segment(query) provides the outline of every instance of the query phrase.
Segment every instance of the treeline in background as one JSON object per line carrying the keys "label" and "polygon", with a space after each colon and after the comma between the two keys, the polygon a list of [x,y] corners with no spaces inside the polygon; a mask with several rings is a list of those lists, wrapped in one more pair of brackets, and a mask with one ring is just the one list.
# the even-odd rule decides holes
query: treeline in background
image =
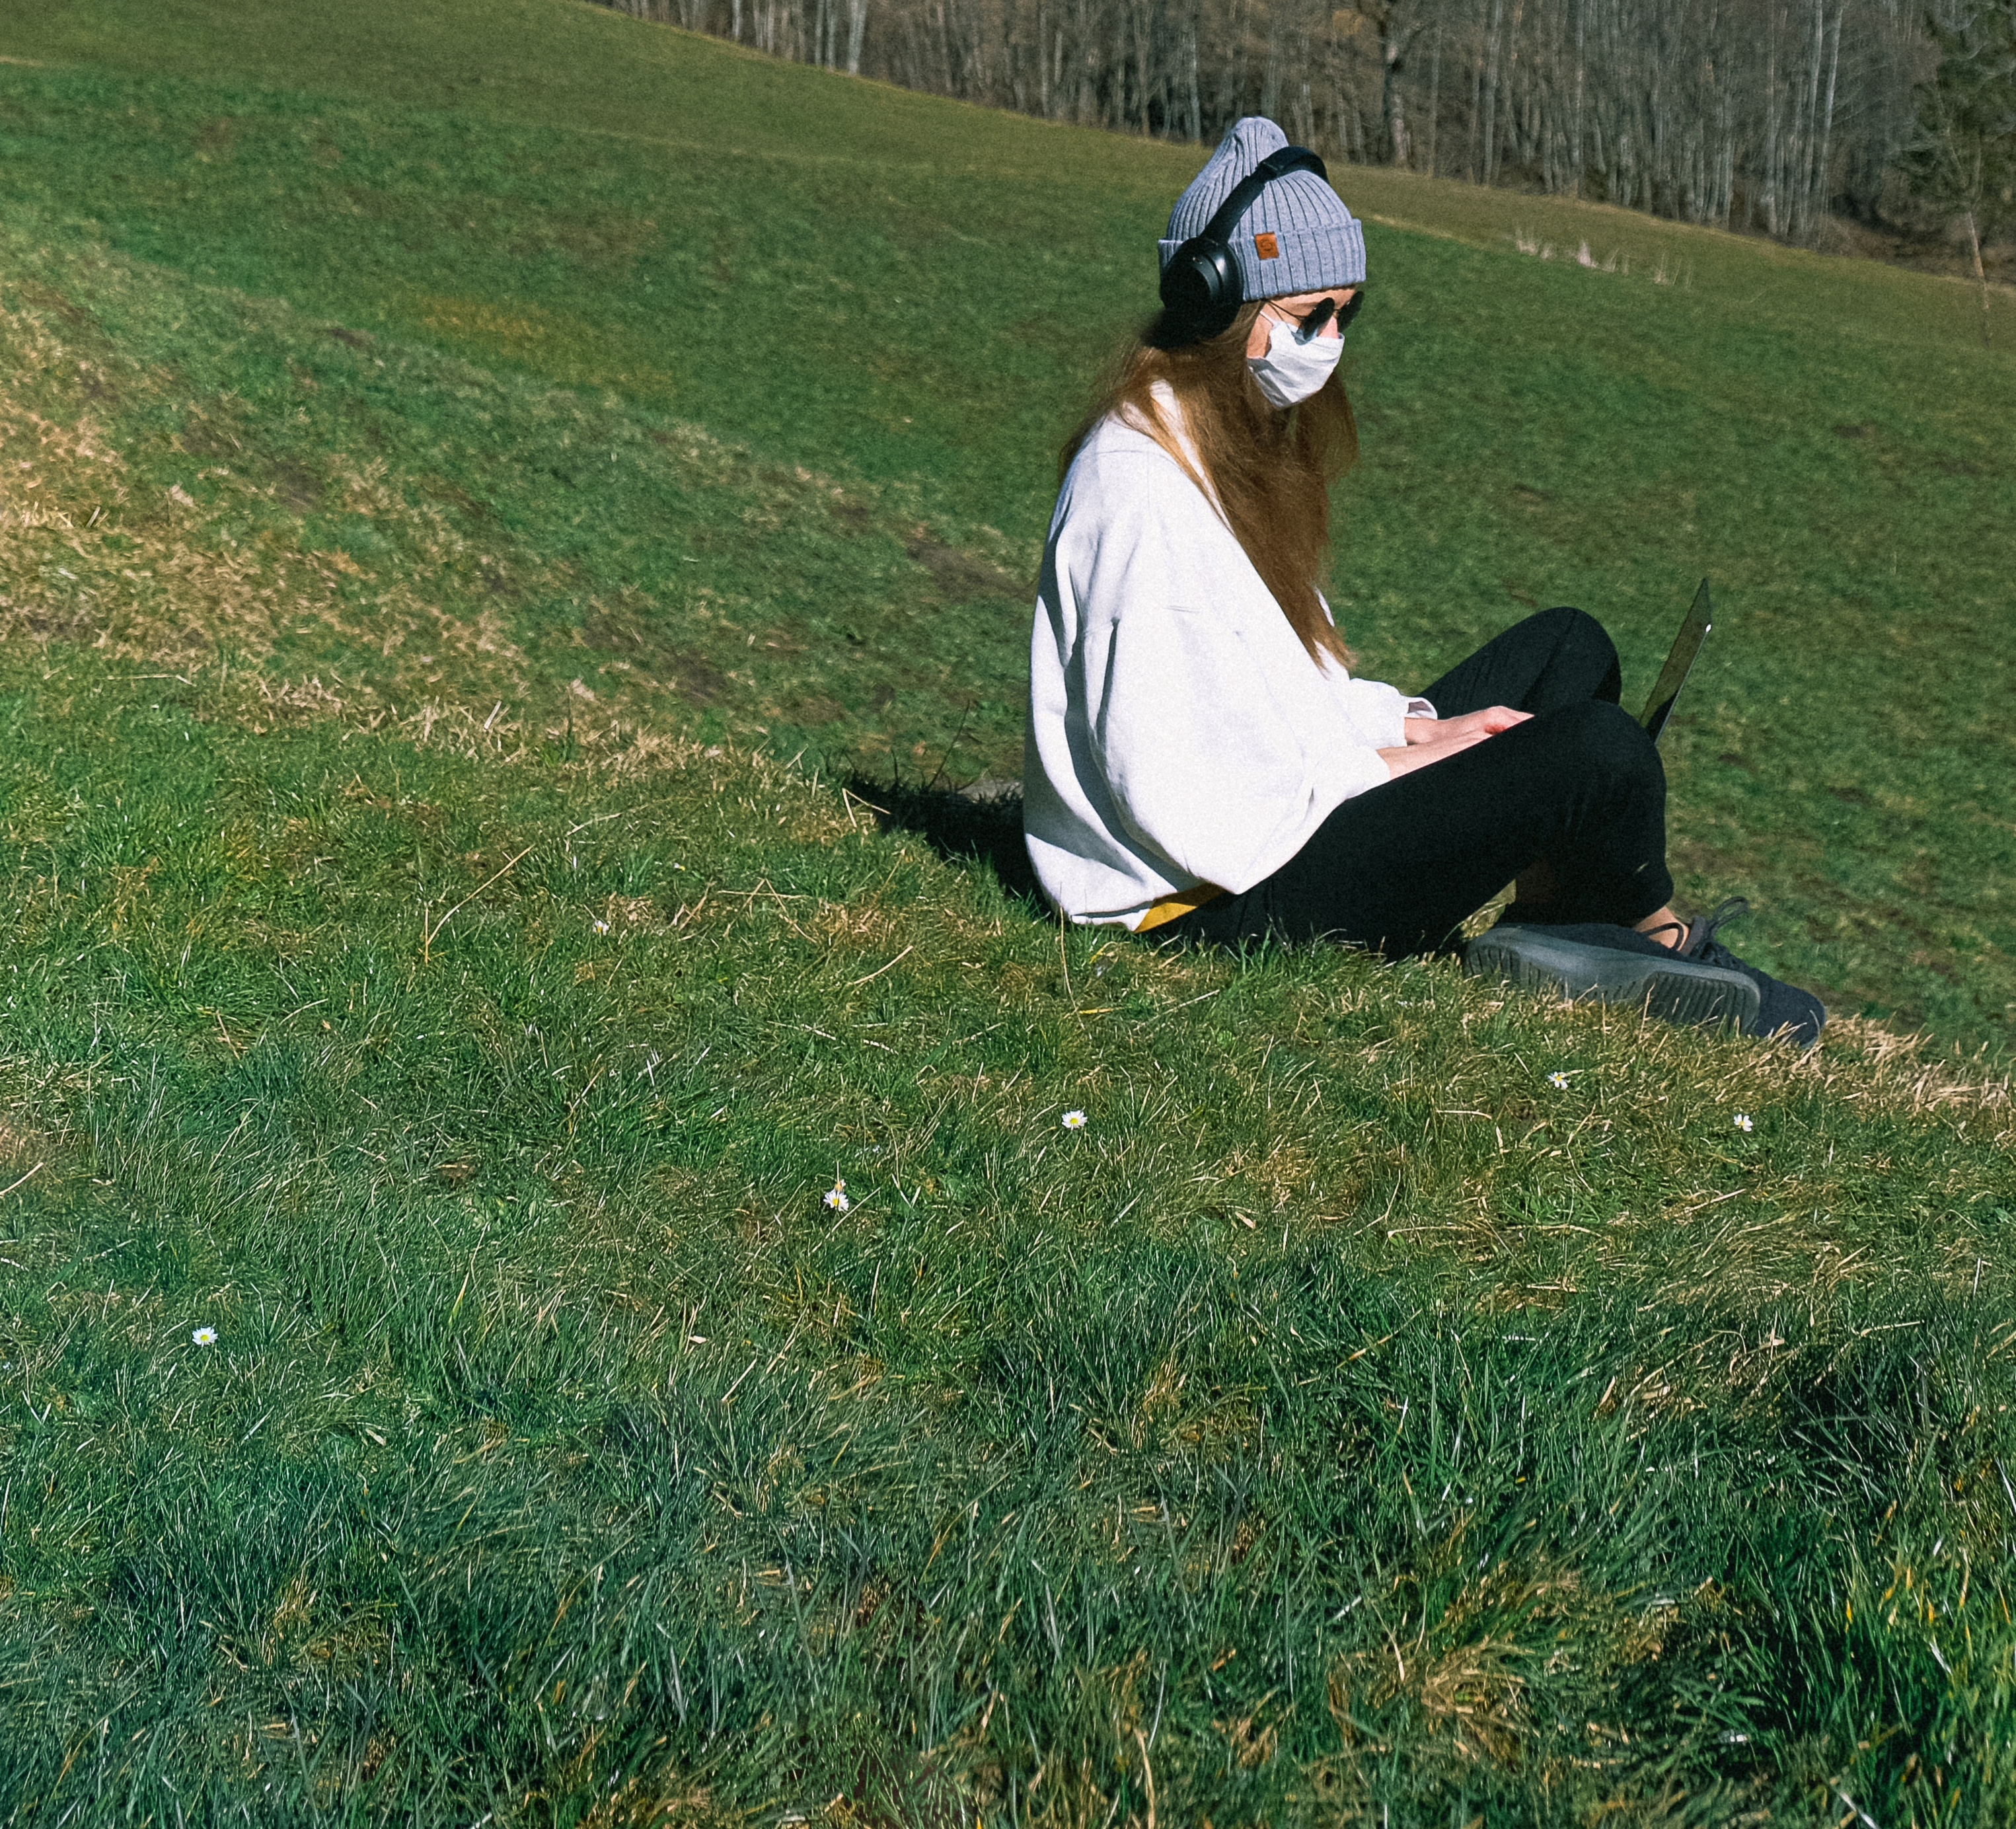
{"label": "treeline in background", "polygon": [[624,11],[725,36],[777,55],[1049,118],[1204,142],[1245,112],[1272,115],[1298,141],[1349,160],[1599,200],[1671,217],[1813,244],[1850,223],[1892,230],[1958,223],[1954,188],[1975,194],[1972,226],[1985,240],[2001,217],[1996,172],[1956,169],[1943,184],[1913,182],[1909,158],[1939,130],[1926,119],[1944,57],[1988,84],[1991,167],[2000,100],[2008,100],[2004,163],[2016,150],[2016,28],[2005,28],[2015,0],[1939,0],[1929,15],[1920,0],[1363,0],[1337,7],[1328,0],[610,0]]}

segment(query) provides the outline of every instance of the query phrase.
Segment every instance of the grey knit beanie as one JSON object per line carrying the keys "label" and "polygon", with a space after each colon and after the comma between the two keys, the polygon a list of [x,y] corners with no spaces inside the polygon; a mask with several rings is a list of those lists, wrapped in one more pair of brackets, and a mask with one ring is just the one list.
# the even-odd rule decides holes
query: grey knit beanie
{"label": "grey knit beanie", "polygon": [[[1364,283],[1366,265],[1362,228],[1324,179],[1309,170],[1293,171],[1268,185],[1234,224],[1229,239],[1240,271],[1244,294],[1250,301]],[[1175,204],[1169,218],[1167,238],[1159,241],[1161,265],[1165,268],[1183,243],[1201,232],[1234,188],[1269,155],[1289,143],[1282,129],[1269,119],[1257,116],[1240,119],[1227,131],[1214,154]]]}

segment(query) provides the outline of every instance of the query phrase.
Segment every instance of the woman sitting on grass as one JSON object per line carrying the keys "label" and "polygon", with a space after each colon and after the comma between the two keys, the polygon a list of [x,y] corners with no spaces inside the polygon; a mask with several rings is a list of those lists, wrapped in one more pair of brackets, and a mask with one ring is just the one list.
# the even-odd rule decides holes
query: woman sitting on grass
{"label": "woman sitting on grass", "polygon": [[1751,1032],[1816,1039],[1825,1014],[1818,1000],[1734,958],[1712,935],[1735,903],[1690,924],[1674,913],[1665,856],[1665,777],[1654,742],[1621,707],[1617,652],[1593,617],[1564,608],[1527,617],[1414,697],[1350,675],[1352,657],[1316,585],[1327,536],[1327,485],[1355,458],[1355,430],[1336,365],[1366,278],[1362,232],[1309,155],[1290,148],[1271,121],[1240,121],[1174,207],[1162,248],[1165,304],[1071,442],[1044,559],[1033,635],[1024,812],[1029,853],[1047,895],[1070,918],[1200,942],[1330,939],[1404,956],[1453,948],[1461,923],[1516,877],[1517,900],[1467,955],[1470,970],[1647,1008],[1676,1021],[1734,1019]]}

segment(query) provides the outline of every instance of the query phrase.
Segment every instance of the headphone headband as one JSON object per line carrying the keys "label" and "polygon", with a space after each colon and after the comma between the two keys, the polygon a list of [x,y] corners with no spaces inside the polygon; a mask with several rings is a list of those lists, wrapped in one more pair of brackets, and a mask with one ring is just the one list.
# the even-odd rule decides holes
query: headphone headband
{"label": "headphone headband", "polygon": [[1259,163],[1255,171],[1242,179],[1219,207],[1197,239],[1228,243],[1240,218],[1269,183],[1296,170],[1309,170],[1327,182],[1327,167],[1322,158],[1307,149],[1291,146],[1280,148]]}
{"label": "headphone headband", "polygon": [[1242,275],[1229,239],[1239,219],[1269,183],[1298,170],[1309,170],[1327,181],[1327,167],[1319,157],[1307,149],[1288,145],[1269,155],[1233,189],[1200,233],[1183,243],[1161,272],[1160,293],[1165,310],[1160,340],[1165,347],[1178,347],[1218,335],[1229,326],[1244,300]]}

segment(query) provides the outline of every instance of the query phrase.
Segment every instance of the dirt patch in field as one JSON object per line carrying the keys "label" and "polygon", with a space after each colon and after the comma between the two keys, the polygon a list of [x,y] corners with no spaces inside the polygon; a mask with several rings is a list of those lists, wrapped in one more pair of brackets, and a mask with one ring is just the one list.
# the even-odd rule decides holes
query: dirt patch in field
{"label": "dirt patch in field", "polygon": [[929,573],[939,596],[952,602],[992,597],[1018,602],[1032,595],[1034,588],[1024,585],[981,556],[920,532],[905,544],[909,556]]}

